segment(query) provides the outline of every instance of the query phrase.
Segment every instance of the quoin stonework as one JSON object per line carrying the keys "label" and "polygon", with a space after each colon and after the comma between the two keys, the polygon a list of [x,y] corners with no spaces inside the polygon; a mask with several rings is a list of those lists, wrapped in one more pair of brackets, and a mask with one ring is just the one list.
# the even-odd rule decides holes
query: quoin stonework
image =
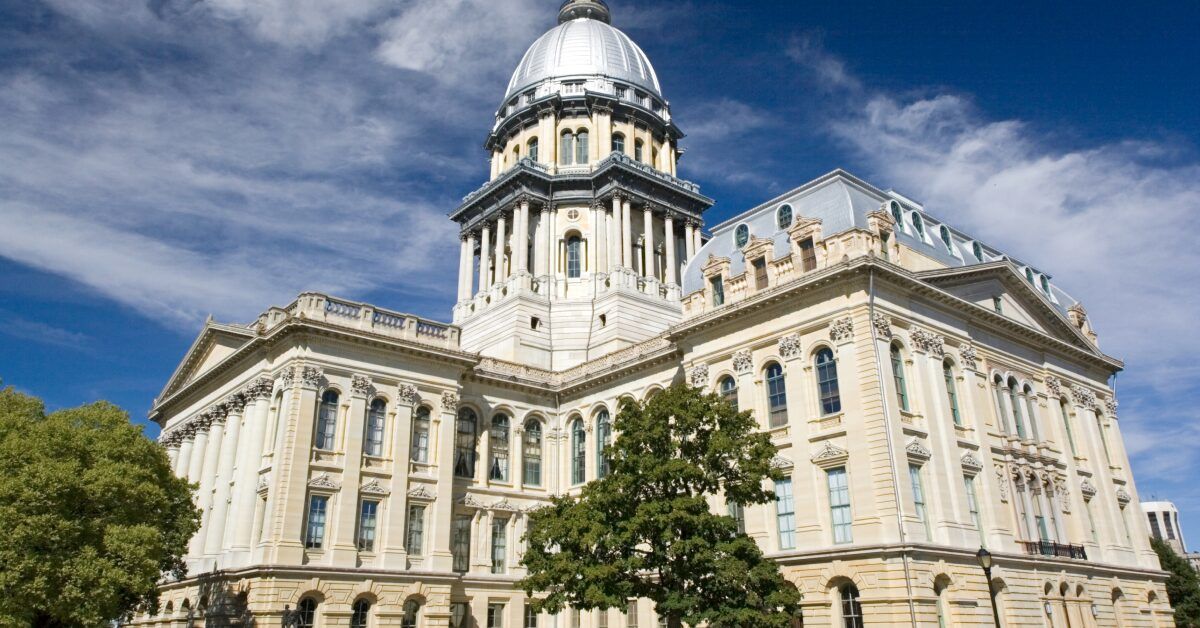
{"label": "quoin stonework", "polygon": [[920,203],[838,169],[713,227],[703,222],[712,201],[677,173],[683,136],[648,57],[613,24],[613,14],[601,0],[570,0],[561,7],[557,25],[531,45],[512,78],[487,138],[492,177],[449,214],[461,229],[457,299],[450,324],[310,292],[247,323],[208,322],[153,406],[175,472],[196,483],[204,523],[188,549],[189,577],[162,583],[162,607],[133,618],[136,626],[280,626],[286,620],[317,627],[654,628],[660,622],[651,603],[632,599],[626,608],[538,616],[517,589],[528,512],[606,472],[603,448],[622,399],[644,399],[675,383],[718,393],[754,415],[778,448],[777,503],[742,508],[713,495],[712,508],[735,517],[802,592],[805,626],[988,626],[993,622],[988,587],[975,555],[984,546],[996,557],[992,584],[1005,626],[1099,627],[1171,626],[1171,613],[1124,444],[1110,379],[1123,363],[1103,352],[1087,310],[1042,270],[950,225],[953,207],[927,213]]}

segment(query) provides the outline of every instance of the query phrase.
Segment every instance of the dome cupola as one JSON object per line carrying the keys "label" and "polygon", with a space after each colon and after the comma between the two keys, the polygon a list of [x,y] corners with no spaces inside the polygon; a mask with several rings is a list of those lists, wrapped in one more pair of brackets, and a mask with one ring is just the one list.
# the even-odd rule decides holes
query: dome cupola
{"label": "dome cupola", "polygon": [[584,18],[597,20],[607,24],[611,24],[611,11],[603,0],[567,0],[561,7],[558,20],[560,24],[576,19]]}

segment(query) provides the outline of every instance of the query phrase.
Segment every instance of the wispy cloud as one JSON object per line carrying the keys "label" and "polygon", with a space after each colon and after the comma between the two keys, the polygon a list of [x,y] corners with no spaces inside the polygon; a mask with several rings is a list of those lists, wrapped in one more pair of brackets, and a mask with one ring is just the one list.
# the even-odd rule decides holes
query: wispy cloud
{"label": "wispy cloud", "polygon": [[90,338],[85,334],[61,328],[42,322],[31,320],[0,309],[0,333],[15,338],[42,344],[79,350],[86,350],[90,343]]}

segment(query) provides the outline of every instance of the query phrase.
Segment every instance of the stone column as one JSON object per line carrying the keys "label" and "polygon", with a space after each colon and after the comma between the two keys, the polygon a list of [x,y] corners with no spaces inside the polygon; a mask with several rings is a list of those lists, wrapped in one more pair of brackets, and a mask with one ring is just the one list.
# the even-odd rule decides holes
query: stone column
{"label": "stone column", "polygon": [[349,404],[344,404],[342,408],[347,408],[344,425],[344,443],[345,461],[336,508],[330,520],[333,525],[328,536],[332,539],[331,550],[332,565],[343,567],[355,567],[357,562],[357,549],[356,536],[359,511],[359,495],[367,405],[367,400],[372,388],[370,378],[355,374],[352,378]]}
{"label": "stone column", "polygon": [[176,459],[174,470],[175,475],[182,478],[186,478],[188,469],[190,465],[191,454],[194,447],[194,440],[195,436],[194,431],[191,426],[185,426],[180,429],[182,440],[179,449],[179,453]]}
{"label": "stone column", "polygon": [[[258,498],[259,475],[267,430],[274,380],[269,377],[260,377],[247,389],[245,394],[251,405],[244,413],[245,421],[244,435],[236,457],[229,524],[224,543],[233,553],[230,564],[248,562],[253,529],[250,524],[254,519]],[[287,394],[281,397],[278,415],[282,424],[291,414],[286,411]],[[277,458],[285,455],[282,451],[277,453]]]}
{"label": "stone column", "polygon": [[561,267],[560,252],[559,248],[560,242],[559,234],[558,207],[552,207],[550,215],[550,225],[549,242],[550,258],[552,266],[549,274],[552,279],[551,284],[552,286],[550,294],[557,295],[557,284],[563,273]]}
{"label": "stone column", "polygon": [[621,200],[617,194],[612,197],[612,206],[607,218],[607,251],[606,268],[607,272],[611,273],[620,266],[621,247],[620,228]]}
{"label": "stone column", "polygon": [[622,250],[621,265],[625,268],[632,268],[633,264],[632,241],[631,208],[630,199],[627,197],[622,199],[621,224],[622,234]]}
{"label": "stone column", "polygon": [[475,271],[474,267],[475,263],[476,233],[472,232],[467,235],[467,250],[465,263],[463,283],[464,283],[466,296],[464,300],[468,300],[472,298],[476,292],[475,283]]}
{"label": "stone column", "polygon": [[211,508],[219,458],[222,444],[226,417],[226,408],[220,404],[210,411],[208,433],[208,441],[206,445],[200,471],[199,486],[196,503],[198,508],[202,513],[202,527],[191,539],[189,545],[189,555],[196,557],[203,556],[207,530],[211,523]]}
{"label": "stone column", "polygon": [[469,246],[467,237],[463,235],[460,239],[460,257],[459,274],[458,301],[462,302],[470,298],[470,261],[473,256],[473,252]]}
{"label": "stone column", "polygon": [[495,247],[495,263],[494,284],[499,285],[503,283],[506,277],[505,268],[505,251],[507,247],[506,228],[507,230],[507,217],[501,211],[497,223],[497,227]]}
{"label": "stone column", "polygon": [[203,416],[198,422],[192,453],[189,462],[187,470],[187,478],[190,483],[199,483],[203,469],[203,465],[207,451],[207,446],[209,435],[211,418],[207,416]]}
{"label": "stone column", "polygon": [[180,443],[175,439],[173,438],[167,441],[163,441],[162,444],[166,451],[168,456],[170,466],[173,472],[176,467],[180,448]]}
{"label": "stone column", "polygon": [[453,567],[451,547],[452,525],[454,510],[453,486],[454,482],[454,457],[456,421],[459,397],[457,392],[446,391],[442,395],[441,404],[440,425],[437,432],[438,436],[436,461],[437,467],[437,481],[436,500],[427,511],[426,525],[430,538],[430,558],[428,570],[444,572],[451,572]]}
{"label": "stone column", "polygon": [[647,204],[644,206],[643,233],[643,275],[648,279],[656,279],[653,213],[652,205]]}
{"label": "stone column", "polygon": [[548,245],[549,235],[550,208],[548,203],[541,206],[538,235],[535,246],[536,263],[537,267],[536,274],[539,276],[545,276],[550,274],[550,269],[549,254],[550,248]]}
{"label": "stone column", "polygon": [[324,376],[322,369],[312,366],[299,367],[293,378],[295,387],[291,394],[293,399],[283,432],[285,436],[276,452],[276,463],[271,489],[274,493],[266,541],[271,548],[266,557],[267,561],[288,564],[301,564],[304,552],[303,525],[306,515],[309,475],[309,461],[312,455],[315,419],[318,405],[318,395]]}
{"label": "stone column", "polygon": [[491,261],[491,228],[489,224],[485,224],[482,228],[481,243],[479,279],[481,293],[489,290],[492,284],[492,275],[489,269]]}
{"label": "stone column", "polygon": [[677,277],[674,228],[674,220],[672,215],[668,212],[665,216],[664,222],[665,226],[664,230],[665,262],[666,266],[663,281],[669,285],[673,285],[678,284]]}
{"label": "stone column", "polygon": [[590,233],[587,245],[587,254],[588,266],[587,271],[594,275],[598,272],[599,264],[600,235],[601,233],[600,223],[603,215],[602,210],[602,203],[598,200],[591,203],[589,220],[590,224]]}
{"label": "stone column", "polygon": [[229,398],[225,403],[228,413],[226,425],[226,431],[219,458],[211,511],[207,525],[207,533],[204,545],[204,554],[211,558],[220,559],[230,501],[230,495],[235,463],[238,451],[246,398],[242,393],[237,393]]}
{"label": "stone column", "polygon": [[403,570],[407,568],[407,554],[405,544],[405,530],[408,513],[407,508],[412,428],[415,406],[418,397],[416,387],[401,383],[398,389],[395,416],[391,422],[392,461],[388,505],[384,510],[384,517],[381,528],[381,544],[382,568],[392,570]]}
{"label": "stone column", "polygon": [[695,246],[695,228],[694,224],[691,220],[687,220],[685,224],[685,255],[688,262],[694,259],[697,250]]}
{"label": "stone column", "polygon": [[520,205],[520,213],[521,215],[517,241],[519,262],[518,269],[522,274],[527,274],[530,268],[529,253],[529,231],[530,199],[523,199]]}

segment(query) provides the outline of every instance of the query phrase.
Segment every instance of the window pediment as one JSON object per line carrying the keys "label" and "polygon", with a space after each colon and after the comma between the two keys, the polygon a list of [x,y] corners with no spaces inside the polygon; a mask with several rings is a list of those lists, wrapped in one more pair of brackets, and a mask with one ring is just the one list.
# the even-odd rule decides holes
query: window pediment
{"label": "window pediment", "polygon": [[844,464],[848,459],[849,452],[845,449],[837,446],[830,442],[826,442],[822,447],[811,459],[812,463],[824,469],[832,468]]}

